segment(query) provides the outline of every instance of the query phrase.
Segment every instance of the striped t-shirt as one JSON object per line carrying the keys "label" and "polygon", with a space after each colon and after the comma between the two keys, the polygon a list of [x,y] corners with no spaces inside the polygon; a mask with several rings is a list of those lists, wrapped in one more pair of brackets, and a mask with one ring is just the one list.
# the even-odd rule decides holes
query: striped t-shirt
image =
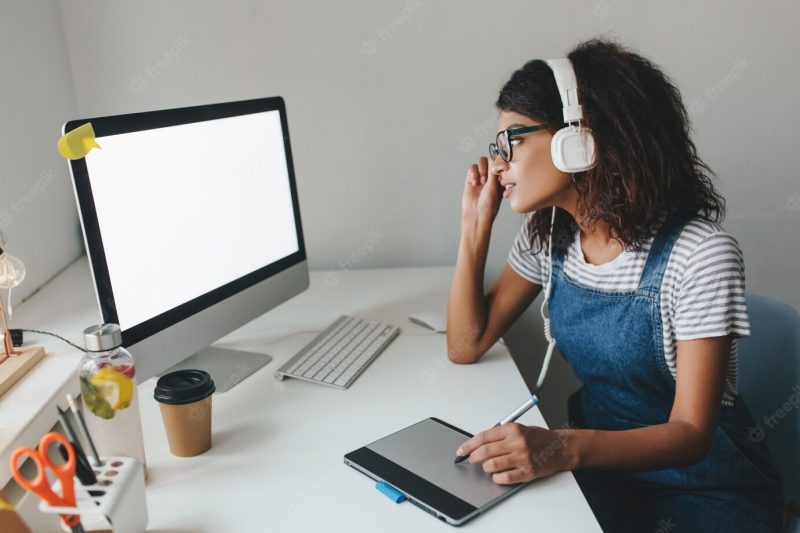
{"label": "striped t-shirt", "polygon": [[[672,376],[676,376],[677,341],[733,334],[733,338],[750,335],[750,327],[745,300],[745,271],[742,253],[737,241],[718,224],[695,218],[686,225],[674,245],[663,276],[660,297],[665,359]],[[627,249],[611,261],[597,266],[586,262],[580,243],[580,230],[578,228],[563,260],[564,273],[573,281],[584,286],[606,291],[628,291],[637,289],[653,238],[643,244],[644,251],[637,252]],[[543,286],[549,272],[550,262],[544,249],[535,255],[531,250],[525,219],[509,254],[508,263],[517,273],[529,281]],[[738,375],[736,341],[732,340],[729,367],[722,404],[730,407],[737,393]]]}

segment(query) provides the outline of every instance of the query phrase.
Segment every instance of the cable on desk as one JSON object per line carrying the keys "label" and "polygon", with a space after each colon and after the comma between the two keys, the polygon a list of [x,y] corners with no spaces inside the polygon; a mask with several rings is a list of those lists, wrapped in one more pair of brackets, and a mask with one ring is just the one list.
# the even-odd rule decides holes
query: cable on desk
{"label": "cable on desk", "polygon": [[[87,353],[92,351],[78,345],[61,336],[54,333],[39,330],[29,329],[10,329],[9,331],[12,336],[19,335],[19,344],[14,344],[17,346],[22,344],[22,332],[37,333],[51,336],[59,339],[65,342],[71,346],[79,350]],[[99,350],[102,351],[108,351],[106,350]]]}
{"label": "cable on desk", "polygon": [[[10,329],[9,331],[13,338],[14,346],[22,346],[22,333],[24,332],[48,335],[56,338],[83,352],[94,352],[80,346],[57,334],[45,331],[32,329],[20,329]],[[297,335],[306,334],[318,334],[322,330],[306,330],[268,339],[260,341],[266,344],[277,342]],[[433,332],[412,334],[401,332],[405,336],[422,336],[439,335],[439,332]],[[98,350],[102,352],[107,350]]]}

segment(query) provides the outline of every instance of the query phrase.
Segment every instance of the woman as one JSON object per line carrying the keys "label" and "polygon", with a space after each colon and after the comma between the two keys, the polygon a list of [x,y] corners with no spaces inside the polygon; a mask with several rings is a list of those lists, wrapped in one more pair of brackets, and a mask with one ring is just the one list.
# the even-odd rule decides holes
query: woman
{"label": "woman", "polygon": [[[565,126],[562,101],[551,66],[540,60],[531,61],[515,72],[500,92],[498,142],[490,147],[491,160],[482,158],[468,170],[462,203],[462,235],[448,308],[448,354],[453,363],[474,363],[497,341],[551,279],[549,305],[553,337],[583,385],[569,400],[570,428],[552,430],[511,423],[479,433],[458,449],[502,484],[523,482],[571,469],[604,531],[780,531],[782,498],[780,479],[763,443],[747,439],[747,430],[756,424],[737,390],[735,337],[750,335],[744,296],[744,267],[739,244],[719,226],[725,208],[689,135],[688,117],[677,88],[654,64],[614,43],[595,40],[578,45],[568,56],[574,70],[582,113],[580,126],[588,128],[595,146],[590,169],[568,174],[555,165],[550,145],[554,133]],[[505,268],[485,295],[482,282],[492,224],[503,196],[515,212],[528,214],[512,248]],[[547,254],[551,219],[553,223],[552,254]]]}

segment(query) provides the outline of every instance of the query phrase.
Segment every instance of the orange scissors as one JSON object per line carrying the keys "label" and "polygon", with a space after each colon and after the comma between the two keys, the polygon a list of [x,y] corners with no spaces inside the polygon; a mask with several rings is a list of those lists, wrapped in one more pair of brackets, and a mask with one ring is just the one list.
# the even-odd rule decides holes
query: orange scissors
{"label": "orange scissors", "polygon": [[[76,459],[75,452],[71,444],[62,434],[51,432],[44,435],[39,442],[38,451],[28,447],[21,447],[15,450],[11,456],[11,466],[12,476],[20,486],[33,493],[50,505],[56,507],[76,507],[76,498],[74,488],[74,477],[76,466]],[[67,459],[64,464],[58,465],[51,460],[48,454],[49,447],[55,443],[60,443],[67,451]],[[84,529],[81,524],[79,515],[65,515],[59,515],[63,521],[71,528],[73,533],[83,533]],[[22,460],[29,458],[33,462],[36,468],[36,476],[32,479],[27,479],[21,473],[18,466]],[[60,482],[62,495],[58,495],[52,490],[45,470],[50,469]]]}

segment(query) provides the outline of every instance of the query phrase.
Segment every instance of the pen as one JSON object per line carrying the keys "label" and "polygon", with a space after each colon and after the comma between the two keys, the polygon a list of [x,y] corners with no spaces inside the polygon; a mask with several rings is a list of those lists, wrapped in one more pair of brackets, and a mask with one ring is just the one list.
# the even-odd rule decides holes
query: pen
{"label": "pen", "polygon": [[71,410],[77,420],[79,428],[92,453],[95,466],[99,466],[102,464],[99,457],[97,450],[86,425],[85,419],[74,398],[71,394],[67,394],[66,397]]}
{"label": "pen", "polygon": [[[73,429],[66,415],[66,411],[63,410],[57,405],[58,416],[67,438],[74,449],[76,474],[83,485],[89,485],[95,484],[97,480],[81,446],[79,441],[76,437]],[[62,448],[60,451],[63,458],[67,452]]]}
{"label": "pen", "polygon": [[[525,402],[492,427],[497,427],[501,425],[515,421],[530,409],[539,403],[539,398],[534,393]],[[457,456],[453,463],[457,464],[460,463],[468,459],[469,455],[464,455],[462,456]]]}
{"label": "pen", "polygon": [[[97,479],[85,455],[75,453],[75,474],[83,486],[92,485],[97,484]],[[67,449],[63,445],[59,445],[58,449],[61,456],[64,461],[68,461],[69,453]]]}

